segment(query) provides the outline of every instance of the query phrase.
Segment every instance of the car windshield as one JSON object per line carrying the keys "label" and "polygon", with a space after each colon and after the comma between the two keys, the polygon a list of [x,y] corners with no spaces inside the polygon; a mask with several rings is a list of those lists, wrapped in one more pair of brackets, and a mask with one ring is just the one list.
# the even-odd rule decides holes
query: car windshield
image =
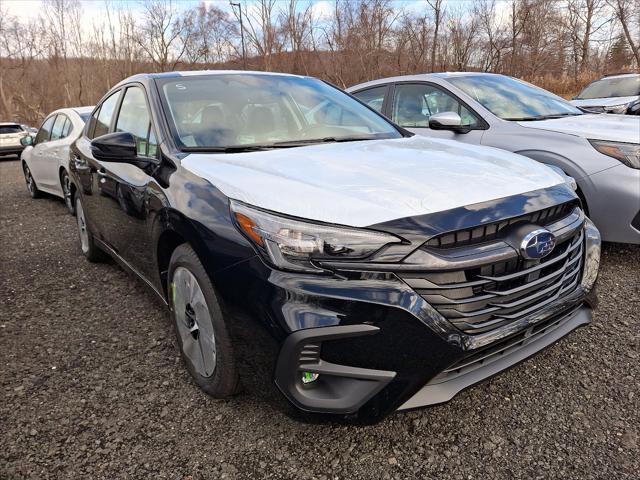
{"label": "car windshield", "polygon": [[0,134],[10,134],[19,133],[23,131],[22,127],[18,125],[1,125],[0,128]]}
{"label": "car windshield", "polygon": [[522,81],[510,77],[498,75],[471,75],[449,78],[447,80],[473,98],[495,115],[505,120],[521,121],[530,120],[540,120],[581,114],[582,112],[565,100],[547,91]]}
{"label": "car windshield", "polygon": [[640,95],[640,75],[637,76],[605,78],[594,82],[587,86],[579,95],[576,99],[590,99],[601,98],[620,97],[635,96]]}
{"label": "car windshield", "polygon": [[403,136],[390,122],[341,91],[323,82],[313,78],[277,75],[231,73],[227,74],[204,75],[160,78],[156,79],[162,93],[165,110],[171,128],[178,144],[183,150],[241,150],[248,147],[263,148],[283,148],[323,142],[397,138]]}

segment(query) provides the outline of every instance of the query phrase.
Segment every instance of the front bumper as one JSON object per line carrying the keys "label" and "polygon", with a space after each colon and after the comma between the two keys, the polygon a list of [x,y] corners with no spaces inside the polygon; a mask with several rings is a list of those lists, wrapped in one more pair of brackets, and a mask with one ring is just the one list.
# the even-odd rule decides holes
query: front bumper
{"label": "front bumper", "polygon": [[[275,403],[293,406],[295,410],[325,416],[348,418],[367,423],[378,421],[391,412],[448,401],[460,391],[524,360],[591,320],[590,299],[597,275],[600,253],[600,236],[592,223],[586,219],[584,264],[578,288],[528,317],[484,335],[465,334],[446,320],[417,293],[393,273],[371,272],[351,278],[290,273],[271,269],[256,256],[221,272],[213,279],[224,305],[234,319],[230,328],[243,383],[248,390],[271,398]],[[303,383],[305,373],[319,375],[315,381]]]}
{"label": "front bumper", "polygon": [[636,244],[640,244],[640,170],[631,168],[621,164],[592,175],[578,182],[582,190],[592,194],[586,196],[599,199],[595,202],[588,202],[589,216],[598,227],[604,241]]}
{"label": "front bumper", "polygon": [[12,144],[10,145],[0,145],[0,155],[19,154],[26,148],[23,145],[19,144]]}

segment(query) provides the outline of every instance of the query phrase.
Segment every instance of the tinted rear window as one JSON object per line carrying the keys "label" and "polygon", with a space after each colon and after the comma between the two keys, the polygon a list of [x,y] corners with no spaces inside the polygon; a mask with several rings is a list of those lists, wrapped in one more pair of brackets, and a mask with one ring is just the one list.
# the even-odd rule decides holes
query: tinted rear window
{"label": "tinted rear window", "polygon": [[0,126],[0,134],[11,134],[23,132],[23,128],[18,125],[6,125],[4,126]]}

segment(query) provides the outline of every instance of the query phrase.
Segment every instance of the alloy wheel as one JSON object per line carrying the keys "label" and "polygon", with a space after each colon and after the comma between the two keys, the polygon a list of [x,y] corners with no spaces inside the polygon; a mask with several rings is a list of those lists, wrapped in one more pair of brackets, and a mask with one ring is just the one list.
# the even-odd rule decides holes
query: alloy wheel
{"label": "alloy wheel", "polygon": [[82,252],[86,254],[89,250],[89,234],[87,228],[86,221],[81,201],[77,198],[76,205],[76,212],[78,228],[79,235],[81,243]]}
{"label": "alloy wheel", "polygon": [[30,169],[25,164],[24,169],[24,173],[27,186],[28,190],[31,195],[33,195],[35,190],[35,186],[33,178],[30,172]]}
{"label": "alloy wheel", "polygon": [[172,292],[172,300],[176,323],[184,354],[189,360],[196,372],[203,377],[210,377],[214,373],[217,359],[215,338],[212,319],[201,288],[195,276],[187,268],[179,267],[174,271],[171,284]]}

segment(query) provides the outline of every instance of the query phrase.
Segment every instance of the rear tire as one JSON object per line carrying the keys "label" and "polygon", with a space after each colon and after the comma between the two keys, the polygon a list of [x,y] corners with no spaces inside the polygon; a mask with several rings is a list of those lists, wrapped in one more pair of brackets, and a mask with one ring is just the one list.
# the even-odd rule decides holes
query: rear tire
{"label": "rear tire", "polygon": [[75,201],[73,193],[72,184],[69,176],[66,170],[63,170],[60,176],[61,185],[64,197],[65,204],[68,210],[71,215],[75,215]]}
{"label": "rear tire", "polygon": [[75,209],[81,250],[83,254],[90,262],[95,263],[104,261],[108,256],[95,244],[93,235],[91,232],[87,223],[82,203],[79,194],[76,198]]}
{"label": "rear tire", "polygon": [[197,385],[209,395],[216,398],[228,398],[239,391],[239,379],[232,346],[222,310],[209,277],[196,254],[188,244],[182,244],[176,248],[171,257],[167,278],[170,310],[180,352],[188,371]]}
{"label": "rear tire", "polygon": [[38,188],[34,179],[33,178],[29,168],[26,163],[23,163],[23,170],[28,191],[31,197],[31,198],[35,199],[41,197],[41,193]]}

